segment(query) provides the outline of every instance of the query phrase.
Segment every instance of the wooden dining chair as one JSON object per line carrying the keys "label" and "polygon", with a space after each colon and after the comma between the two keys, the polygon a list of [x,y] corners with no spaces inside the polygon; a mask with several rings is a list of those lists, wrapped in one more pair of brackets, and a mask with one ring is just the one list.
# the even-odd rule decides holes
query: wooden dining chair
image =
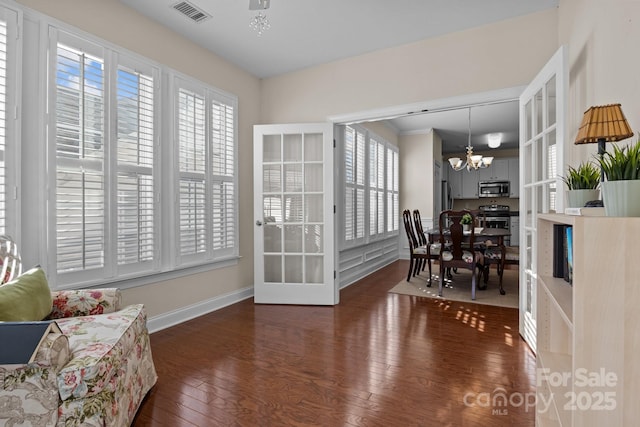
{"label": "wooden dining chair", "polygon": [[[416,276],[422,267],[424,262],[429,261],[429,252],[427,246],[421,245],[414,230],[414,226],[410,210],[403,210],[403,220],[408,242],[409,242],[410,256],[410,263],[407,278],[409,282],[412,276]],[[431,282],[430,280],[426,286],[431,286]]]}
{"label": "wooden dining chair", "polygon": [[[436,242],[430,243],[427,237],[423,227],[420,213],[418,209],[414,209],[413,214],[416,233],[418,237],[419,244],[426,247],[428,252],[428,256],[426,260],[423,264],[421,270],[424,271],[425,264],[428,264],[429,278],[429,285],[431,284],[432,278],[432,261],[438,261],[440,254],[440,242]],[[451,276],[450,270],[448,270],[448,276]]]}
{"label": "wooden dining chair", "polygon": [[444,278],[444,272],[446,268],[462,268],[470,270],[472,274],[471,299],[475,301],[477,284],[484,269],[484,258],[482,252],[475,249],[475,231],[473,226],[466,236],[463,232],[463,227],[460,221],[465,214],[471,215],[473,220],[471,224],[475,224],[475,218],[472,212],[468,210],[445,210],[440,213],[439,218],[439,225],[440,243],[442,248],[439,259],[440,276],[439,285],[439,296],[443,296]]}
{"label": "wooden dining chair", "polygon": [[505,295],[505,291],[503,287],[503,280],[504,266],[509,265],[519,265],[519,247],[505,246],[501,247],[497,245],[489,245],[484,252],[485,260],[484,281],[485,285],[487,284],[491,265],[495,263],[499,282],[499,291],[501,295]]}

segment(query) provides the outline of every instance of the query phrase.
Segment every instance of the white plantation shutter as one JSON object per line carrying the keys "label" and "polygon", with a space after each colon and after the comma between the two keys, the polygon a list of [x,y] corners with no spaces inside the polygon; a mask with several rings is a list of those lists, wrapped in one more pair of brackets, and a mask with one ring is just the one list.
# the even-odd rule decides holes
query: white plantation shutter
{"label": "white plantation shutter", "polygon": [[387,213],[387,233],[397,233],[399,228],[399,158],[397,148],[392,148],[391,146],[387,146],[386,153],[387,166],[386,175],[387,184],[386,185],[386,193],[387,205],[386,209]]}
{"label": "white plantation shutter", "polygon": [[19,239],[19,212],[17,194],[18,183],[21,169],[19,151],[20,141],[19,124],[19,117],[15,115],[15,111],[19,111],[19,91],[17,78],[21,65],[18,54],[22,42],[18,34],[18,25],[21,19],[16,11],[0,6],[0,235],[10,235],[15,239]]}
{"label": "white plantation shutter", "polygon": [[345,149],[344,153],[345,159],[345,242],[355,242],[364,238],[365,234],[365,137],[364,133],[348,125],[345,129]]}
{"label": "white plantation shutter", "polygon": [[77,283],[103,282],[109,279],[139,276],[159,269],[158,226],[159,201],[154,167],[158,162],[156,129],[158,68],[117,53],[112,50],[50,27],[52,57],[50,81],[52,120],[49,136],[55,149],[50,152],[51,173],[55,176],[55,186],[50,195],[53,199],[49,232],[57,275],[52,275],[54,286],[58,280],[67,288]]}
{"label": "white plantation shutter", "polygon": [[355,130],[350,126],[345,127],[344,160],[345,188],[345,202],[344,209],[345,213],[344,224],[344,240],[347,242],[355,240],[355,219],[354,215],[355,211],[354,207],[355,195],[355,158],[354,154],[355,148]]}
{"label": "white plantation shutter", "polygon": [[180,264],[187,264],[204,260],[217,259],[237,254],[237,236],[236,145],[236,121],[237,109],[234,101],[198,85],[182,83],[177,79],[178,84],[177,97],[177,130],[179,150],[178,171],[179,188],[178,229]]}
{"label": "white plantation shutter", "polygon": [[356,131],[356,138],[355,154],[356,160],[356,189],[355,212],[356,224],[355,228],[356,232],[355,239],[363,239],[365,236],[365,159],[365,136],[364,132]]}
{"label": "white plantation shutter", "polygon": [[7,31],[7,21],[0,17],[0,235],[8,234],[7,229],[7,166],[6,162],[7,156],[7,140],[6,136],[7,124],[6,118],[7,112]]}
{"label": "white plantation shutter", "polygon": [[117,237],[117,265],[138,264],[153,261],[156,255],[155,239],[156,227],[154,220],[156,210],[154,178],[154,78],[150,72],[144,73],[119,65],[117,73],[116,93],[117,103],[117,211],[116,219]]}
{"label": "white plantation shutter", "polygon": [[236,245],[235,202],[236,196],[234,176],[235,172],[235,121],[234,106],[213,100],[211,104],[211,145],[212,187],[212,250],[224,253],[232,253]]}
{"label": "white plantation shutter", "polygon": [[374,236],[383,234],[385,230],[384,224],[385,212],[384,194],[385,176],[384,164],[385,149],[384,144],[370,137],[369,142],[369,215],[370,228],[369,231],[370,236]]}
{"label": "white plantation shutter", "polygon": [[180,241],[179,250],[181,255],[191,255],[205,252],[207,235],[206,226],[206,161],[207,157],[206,146],[205,100],[203,95],[199,95],[181,88],[178,95],[179,180],[179,237]]}
{"label": "white plantation shutter", "polygon": [[55,87],[56,92],[55,113],[56,199],[55,211],[57,267],[58,273],[93,269],[104,267],[105,232],[104,131],[104,64],[102,58],[60,43],[57,45]]}

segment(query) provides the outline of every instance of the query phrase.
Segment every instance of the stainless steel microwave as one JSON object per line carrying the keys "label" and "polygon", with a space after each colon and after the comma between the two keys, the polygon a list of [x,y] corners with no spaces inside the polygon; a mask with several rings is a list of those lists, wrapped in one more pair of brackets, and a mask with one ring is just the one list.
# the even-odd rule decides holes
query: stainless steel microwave
{"label": "stainless steel microwave", "polygon": [[510,192],[509,185],[509,181],[481,181],[477,184],[479,185],[478,192],[479,197],[483,198],[492,197],[509,197]]}

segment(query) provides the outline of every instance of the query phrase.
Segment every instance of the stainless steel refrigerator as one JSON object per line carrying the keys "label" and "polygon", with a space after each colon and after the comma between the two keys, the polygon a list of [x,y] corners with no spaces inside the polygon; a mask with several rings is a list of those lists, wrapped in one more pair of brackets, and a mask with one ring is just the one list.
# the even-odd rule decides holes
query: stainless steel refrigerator
{"label": "stainless steel refrigerator", "polygon": [[453,208],[453,200],[450,183],[444,179],[441,183],[441,199],[440,210],[445,210]]}

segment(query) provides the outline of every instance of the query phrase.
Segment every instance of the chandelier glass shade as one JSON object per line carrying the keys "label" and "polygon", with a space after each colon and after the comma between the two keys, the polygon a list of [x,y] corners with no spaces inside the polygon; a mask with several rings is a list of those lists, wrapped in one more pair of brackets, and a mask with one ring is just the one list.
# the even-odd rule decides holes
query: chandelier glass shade
{"label": "chandelier glass shade", "polygon": [[270,23],[266,15],[266,14],[262,12],[270,7],[270,0],[249,0],[249,10],[258,11],[256,15],[250,20],[249,24],[250,28],[254,29],[257,33],[259,37],[267,30],[271,27]]}
{"label": "chandelier glass shade", "polygon": [[458,157],[453,157],[448,159],[448,160],[453,170],[459,171],[465,168],[469,171],[489,167],[493,161],[493,157],[485,157],[473,153],[473,148],[471,145],[471,107],[469,107],[469,117],[468,121],[469,125],[468,136],[468,144],[466,148],[466,157],[464,160]]}
{"label": "chandelier glass shade", "polygon": [[250,21],[250,27],[256,31],[260,37],[264,32],[270,28],[270,23],[266,15],[259,11]]}

